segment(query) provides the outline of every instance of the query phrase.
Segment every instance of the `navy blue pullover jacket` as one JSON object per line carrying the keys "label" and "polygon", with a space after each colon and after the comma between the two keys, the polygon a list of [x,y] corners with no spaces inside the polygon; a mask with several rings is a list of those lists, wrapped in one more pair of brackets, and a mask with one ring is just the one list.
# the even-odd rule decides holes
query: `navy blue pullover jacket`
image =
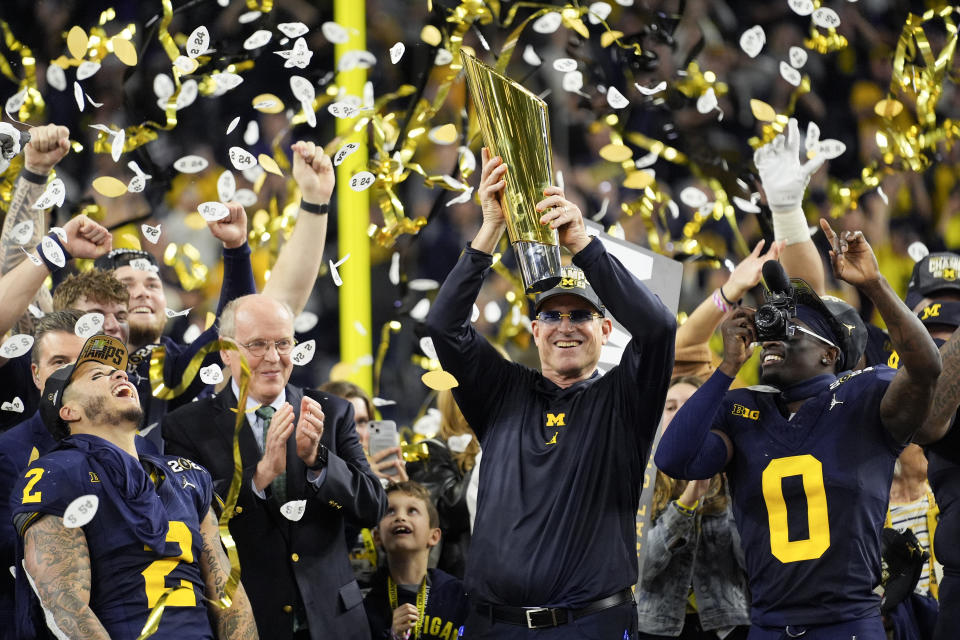
{"label": "navy blue pullover jacket", "polygon": [[572,258],[583,271],[605,305],[633,336],[617,367],[562,389],[537,371],[504,359],[470,324],[471,310],[493,257],[468,246],[442,286],[426,322],[443,367],[460,381],[453,393],[462,412],[480,440],[485,455],[479,480],[478,508],[465,577],[466,592],[476,601],[515,606],[551,606],[576,608],[629,587],[637,581],[635,518],[646,461],[662,411],[673,363],[676,323],[671,311],[608,252],[597,239]]}

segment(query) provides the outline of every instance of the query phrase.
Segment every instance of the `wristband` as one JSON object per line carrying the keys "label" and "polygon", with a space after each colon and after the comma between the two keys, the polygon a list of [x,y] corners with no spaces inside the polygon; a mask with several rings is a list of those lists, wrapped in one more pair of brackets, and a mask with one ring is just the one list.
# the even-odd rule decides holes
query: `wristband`
{"label": "wristband", "polygon": [[721,285],[718,289],[721,297],[725,303],[731,307],[736,307],[740,305],[742,298],[736,302],[730,301],[726,296],[723,291],[722,287]]}
{"label": "wristband", "polygon": [[793,210],[784,212],[772,211],[772,217],[775,241],[786,240],[787,245],[795,244],[810,240],[810,233],[808,224],[803,209],[799,207]]}
{"label": "wristband", "polygon": [[312,471],[319,471],[326,467],[328,462],[328,450],[326,446],[318,442],[317,449],[317,454],[316,459],[313,465],[306,467]]}
{"label": "wristband", "polygon": [[47,175],[39,174],[29,170],[25,167],[22,167],[20,177],[32,183],[39,185],[45,185],[47,182]]}
{"label": "wristband", "polygon": [[712,297],[714,303],[717,307],[722,313],[727,313],[731,307],[729,307],[725,301],[725,299],[720,292],[720,289],[718,289],[713,292]]}
{"label": "wristband", "polygon": [[683,514],[689,516],[695,515],[695,511],[699,503],[699,500],[695,501],[695,502],[692,506],[688,506],[681,503],[678,498],[675,503],[679,511]]}
{"label": "wristband", "polygon": [[[37,254],[52,274],[65,266],[66,262],[72,259],[71,255],[64,247],[55,233],[49,233],[36,247]],[[58,264],[55,260],[59,257],[58,252],[62,255],[64,264]]]}
{"label": "wristband", "polygon": [[301,200],[300,207],[302,210],[312,214],[325,215],[329,212],[329,203],[319,204],[311,203]]}

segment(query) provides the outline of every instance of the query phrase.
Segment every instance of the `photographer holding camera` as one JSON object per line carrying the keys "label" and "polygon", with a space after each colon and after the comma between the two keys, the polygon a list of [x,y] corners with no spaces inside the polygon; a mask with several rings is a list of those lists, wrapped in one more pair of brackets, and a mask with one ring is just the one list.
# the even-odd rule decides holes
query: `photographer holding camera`
{"label": "photographer holding camera", "polygon": [[[723,324],[724,358],[720,368],[683,406],[664,435],[656,455],[657,466],[671,477],[702,480],[726,469],[730,483],[735,516],[741,534],[753,600],[750,640],[772,640],[803,635],[804,640],[836,639],[885,640],[875,587],[880,581],[880,539],[895,460],[923,422],[941,366],[939,352],[918,318],[901,302],[880,272],[872,250],[860,232],[847,232],[839,239],[825,220],[820,224],[834,249],[830,252],[836,277],[854,285],[877,306],[902,361],[899,371],[882,366],[853,371],[865,347],[864,325],[839,302],[826,303],[803,280],[788,281],[775,262],[764,266],[770,294],[760,310],[738,307]],[[761,386],[727,391],[757,341],[762,343]]]}

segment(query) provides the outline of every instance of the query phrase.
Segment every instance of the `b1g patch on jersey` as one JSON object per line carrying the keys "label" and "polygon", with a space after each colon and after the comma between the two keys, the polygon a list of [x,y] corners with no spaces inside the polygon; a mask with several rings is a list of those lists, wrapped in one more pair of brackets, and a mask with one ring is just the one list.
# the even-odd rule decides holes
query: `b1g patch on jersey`
{"label": "b1g patch on jersey", "polygon": [[750,409],[744,405],[734,404],[732,408],[731,415],[738,416],[752,420],[759,420],[759,410],[755,409]]}
{"label": "b1g patch on jersey", "polygon": [[875,368],[872,366],[859,370],[850,372],[840,377],[834,382],[830,384],[829,389],[833,390],[842,384],[859,375],[873,370]]}

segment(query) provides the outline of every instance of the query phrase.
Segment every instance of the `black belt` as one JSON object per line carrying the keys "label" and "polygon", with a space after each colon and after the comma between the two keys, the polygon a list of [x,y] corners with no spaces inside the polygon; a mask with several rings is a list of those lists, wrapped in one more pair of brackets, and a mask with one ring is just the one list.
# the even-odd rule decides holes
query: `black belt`
{"label": "black belt", "polygon": [[481,615],[490,619],[495,622],[501,622],[526,627],[530,629],[556,627],[595,613],[630,602],[634,601],[631,589],[627,588],[613,595],[588,603],[585,607],[576,609],[538,607],[530,608],[495,605],[483,603],[476,605],[476,611]]}

